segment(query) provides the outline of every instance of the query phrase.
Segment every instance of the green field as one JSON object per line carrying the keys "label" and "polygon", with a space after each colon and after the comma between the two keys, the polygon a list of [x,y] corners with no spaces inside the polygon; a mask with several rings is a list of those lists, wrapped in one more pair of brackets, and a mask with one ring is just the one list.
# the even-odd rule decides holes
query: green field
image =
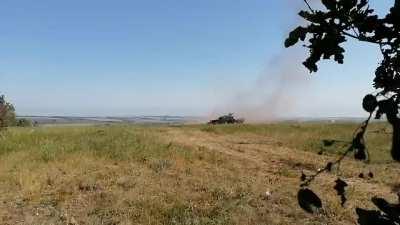
{"label": "green field", "polygon": [[[0,134],[0,224],[194,224],[355,224],[354,208],[358,206],[371,208],[370,197],[377,195],[391,199],[396,199],[395,191],[400,188],[399,166],[391,161],[389,154],[391,131],[386,123],[372,123],[367,134],[367,141],[371,159],[370,164],[364,164],[350,159],[343,162],[340,174],[350,185],[348,192],[348,202],[345,208],[340,207],[340,201],[332,189],[336,174],[324,174],[311,186],[324,200],[324,215],[309,215],[297,207],[296,198],[301,170],[310,174],[337,157],[344,149],[340,144],[325,149],[322,155],[316,154],[321,151],[323,139],[350,141],[357,124],[303,123],[279,123],[264,125],[227,125],[219,126],[197,125],[167,126],[114,125],[19,128],[10,128]],[[358,173],[373,171],[376,176],[372,179],[358,179]]]}

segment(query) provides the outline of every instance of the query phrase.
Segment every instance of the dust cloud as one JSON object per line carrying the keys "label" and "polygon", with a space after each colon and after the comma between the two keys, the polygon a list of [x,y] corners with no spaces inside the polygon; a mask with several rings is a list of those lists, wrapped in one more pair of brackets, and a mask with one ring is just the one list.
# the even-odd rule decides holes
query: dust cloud
{"label": "dust cloud", "polygon": [[[271,61],[267,62],[264,70],[252,86],[245,89],[238,88],[232,93],[227,102],[217,105],[211,113],[210,117],[214,117],[231,112],[237,116],[245,118],[247,122],[269,122],[286,118],[300,116],[298,111],[300,106],[306,104],[312,104],[307,101],[307,96],[312,88],[311,76],[301,63],[305,59],[307,50],[300,47],[293,47],[295,48],[282,49],[281,53],[273,58]],[[301,23],[300,18],[296,16],[299,10],[306,8],[303,0],[287,0],[285,3],[293,18],[289,18],[288,27],[284,27],[283,33],[288,34],[292,28]],[[283,37],[281,42],[282,48],[285,37]],[[318,0],[308,1],[315,4]]]}
{"label": "dust cloud", "polygon": [[258,78],[253,86],[247,89],[235,91],[226,103],[216,107],[212,114],[213,117],[224,113],[233,112],[236,116],[245,118],[247,122],[267,122],[295,116],[300,103],[301,102],[307,101],[307,94],[311,87],[310,76],[301,66],[302,59],[299,54],[292,53],[283,53],[269,62],[267,67]]}

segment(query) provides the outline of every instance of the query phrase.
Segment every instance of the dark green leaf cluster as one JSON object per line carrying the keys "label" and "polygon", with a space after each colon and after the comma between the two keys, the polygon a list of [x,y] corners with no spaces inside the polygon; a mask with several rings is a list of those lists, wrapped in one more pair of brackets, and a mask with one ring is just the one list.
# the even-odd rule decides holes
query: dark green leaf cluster
{"label": "dark green leaf cluster", "polygon": [[[370,8],[368,0],[320,0],[324,8],[316,10],[305,0],[309,10],[300,11],[299,15],[308,23],[304,26],[299,26],[291,32],[285,42],[285,47],[293,46],[299,42],[303,42],[305,47],[309,49],[309,56],[302,64],[312,72],[318,72],[318,62],[324,59],[332,59],[340,64],[344,63],[344,56],[345,50],[342,44],[351,38],[363,42],[371,43],[377,45],[382,55],[382,59],[375,71],[373,86],[378,90],[377,94],[365,96],[362,106],[371,116],[356,130],[347,150],[337,161],[328,163],[326,167],[309,176],[302,173],[302,179],[301,190],[308,186],[322,172],[331,172],[333,166],[339,165],[347,154],[353,153],[356,160],[368,161],[368,153],[365,143],[364,136],[371,118],[379,119],[385,116],[393,128],[391,154],[393,159],[400,162],[400,120],[399,116],[400,100],[400,0],[394,0],[394,4],[387,14],[380,17]],[[372,201],[384,213],[359,209],[357,211],[360,224],[400,224],[400,205],[391,205],[376,199]],[[341,199],[342,206],[346,202],[345,189],[347,185],[345,181],[338,179],[334,188]],[[337,140],[324,140],[324,146],[333,146]],[[374,177],[371,172],[368,177]],[[308,209],[300,204],[303,208]]]}
{"label": "dark green leaf cluster", "polygon": [[307,188],[304,188],[299,190],[297,196],[298,202],[301,208],[310,213],[317,213],[322,207],[322,202],[320,198],[311,190]]}
{"label": "dark green leaf cluster", "polygon": [[[398,117],[400,102],[400,0],[395,0],[393,6],[385,16],[381,17],[375,14],[373,9],[370,8],[368,0],[321,0],[323,8],[315,11],[305,0],[310,9],[301,11],[300,10],[299,15],[308,22],[306,26],[299,26],[291,32],[285,42],[285,46],[289,47],[294,45],[300,41],[304,43],[309,50],[309,57],[302,63],[312,72],[316,72],[318,69],[317,63],[323,59],[332,59],[341,64],[344,60],[344,54],[345,50],[341,45],[349,38],[353,38],[360,41],[374,44],[378,46],[382,55],[382,60],[375,72],[374,87],[380,91],[375,95],[367,95],[363,101],[363,108],[372,116],[375,112],[375,118],[380,119],[384,114],[389,122],[393,127],[392,158],[400,162],[400,118]],[[364,139],[365,128],[355,135],[352,146],[355,151],[355,158],[361,160],[366,160],[368,157],[365,146]]]}
{"label": "dark green leaf cluster", "polygon": [[[385,114],[388,122],[392,125],[393,129],[392,141],[391,154],[393,159],[400,162],[400,118],[398,117],[400,100],[400,94],[392,94],[389,98],[381,92],[375,96],[373,95],[368,95],[364,97],[363,102],[363,108],[372,115],[375,112],[375,119],[380,119]],[[380,97],[380,99],[377,98]]]}
{"label": "dark green leaf cluster", "polygon": [[392,91],[399,91],[400,83],[400,59],[398,54],[400,49],[400,0],[396,0],[395,4],[384,18],[379,18],[369,6],[368,0],[320,0],[325,8],[322,10],[299,11],[299,15],[307,21],[308,25],[304,27],[300,26],[293,30],[289,35],[285,42],[285,46],[289,47],[294,45],[300,41],[305,42],[305,46],[309,49],[310,54],[303,64],[312,72],[316,72],[318,69],[317,63],[323,59],[332,59],[341,64],[344,62],[344,55],[345,49],[340,45],[346,41],[348,37],[379,45],[384,58],[376,71],[376,77],[374,81],[374,87],[383,89],[387,92]]}
{"label": "dark green leaf cluster", "polygon": [[400,203],[390,203],[383,198],[375,197],[371,199],[372,203],[380,210],[369,210],[360,208],[356,208],[356,212],[358,216],[357,222],[361,225],[373,225],[377,224],[382,225],[400,225]]}
{"label": "dark green leaf cluster", "polygon": [[339,179],[336,180],[335,183],[334,189],[336,190],[338,196],[340,196],[341,200],[341,205],[344,206],[344,205],[347,200],[346,196],[345,195],[345,191],[346,193],[345,188],[349,185],[346,182],[339,178]]}

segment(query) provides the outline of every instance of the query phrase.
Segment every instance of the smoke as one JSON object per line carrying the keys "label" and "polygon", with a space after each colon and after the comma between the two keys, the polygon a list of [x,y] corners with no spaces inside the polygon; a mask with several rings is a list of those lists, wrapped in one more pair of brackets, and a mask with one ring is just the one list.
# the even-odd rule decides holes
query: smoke
{"label": "smoke", "polygon": [[[236,116],[245,118],[249,122],[265,122],[277,120],[284,118],[291,117],[300,116],[299,108],[303,105],[307,104],[307,96],[312,88],[311,76],[301,63],[306,57],[304,48],[295,48],[285,49],[266,64],[266,67],[256,81],[250,88],[244,89],[239,89],[233,92],[228,101],[221,105],[217,106],[211,114],[212,117],[230,112],[235,113]],[[284,28],[283,33],[288,34],[292,28],[301,23],[297,14],[300,9],[304,8],[303,0],[299,0],[294,4],[294,0],[284,2],[293,18]],[[284,36],[279,44],[281,44],[283,49]]]}
{"label": "smoke", "polygon": [[212,116],[229,112],[234,112],[237,116],[245,118],[248,122],[263,122],[277,120],[281,119],[285,117],[295,116],[300,103],[307,100],[307,94],[311,87],[310,77],[305,70],[301,68],[301,59],[300,55],[293,52],[289,53],[285,52],[275,58],[269,62],[265,72],[259,77],[253,86],[247,89],[235,91],[230,99],[227,103],[220,106],[212,113]]}

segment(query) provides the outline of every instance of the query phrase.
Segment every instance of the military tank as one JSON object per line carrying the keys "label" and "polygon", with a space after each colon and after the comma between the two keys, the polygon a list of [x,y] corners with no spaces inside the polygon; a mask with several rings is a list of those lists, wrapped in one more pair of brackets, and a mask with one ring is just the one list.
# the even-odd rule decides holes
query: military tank
{"label": "military tank", "polygon": [[207,123],[210,124],[215,125],[220,124],[240,124],[244,123],[244,119],[241,118],[237,119],[234,117],[233,113],[229,113],[229,114],[218,117],[218,119],[212,120]]}

